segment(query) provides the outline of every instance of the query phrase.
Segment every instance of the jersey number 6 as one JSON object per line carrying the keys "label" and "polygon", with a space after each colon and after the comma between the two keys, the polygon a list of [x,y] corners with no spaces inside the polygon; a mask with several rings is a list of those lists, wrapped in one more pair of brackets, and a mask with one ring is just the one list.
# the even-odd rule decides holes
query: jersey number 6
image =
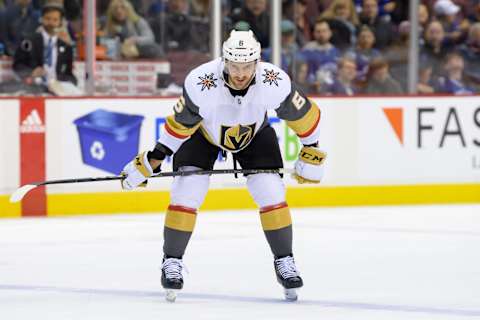
{"label": "jersey number 6", "polygon": [[295,107],[298,111],[299,110],[304,106],[306,102],[306,98],[302,97],[298,91],[295,91],[295,92],[292,99],[292,103]]}
{"label": "jersey number 6", "polygon": [[183,110],[185,106],[185,99],[182,95],[174,106],[174,108],[173,108],[176,113],[181,113]]}

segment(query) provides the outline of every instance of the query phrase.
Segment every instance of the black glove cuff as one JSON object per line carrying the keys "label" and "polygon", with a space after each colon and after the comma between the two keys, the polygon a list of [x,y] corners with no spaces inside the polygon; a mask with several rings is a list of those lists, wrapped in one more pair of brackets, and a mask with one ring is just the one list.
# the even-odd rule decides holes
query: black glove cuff
{"label": "black glove cuff", "polygon": [[148,160],[153,159],[160,160],[164,160],[166,156],[169,156],[173,154],[173,152],[167,147],[162,144],[159,143],[158,142],[153,150],[148,152],[147,155]]}

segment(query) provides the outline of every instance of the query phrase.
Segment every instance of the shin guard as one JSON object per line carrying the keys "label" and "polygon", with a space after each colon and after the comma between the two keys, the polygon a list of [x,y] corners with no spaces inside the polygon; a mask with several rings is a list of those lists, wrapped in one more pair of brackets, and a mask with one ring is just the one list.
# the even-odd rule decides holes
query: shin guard
{"label": "shin guard", "polygon": [[195,226],[197,212],[196,209],[181,206],[169,205],[165,218],[164,237],[164,245],[163,250],[166,256],[172,257],[181,258],[184,253]]}
{"label": "shin guard", "polygon": [[292,254],[292,224],[290,212],[287,203],[284,202],[279,204],[260,208],[260,217],[263,229],[272,252],[277,257],[283,257]]}
{"label": "shin guard", "polygon": [[[164,233],[164,253],[168,256],[177,258],[181,258],[184,253],[195,226],[197,210],[203,202],[208,190],[209,180],[209,176],[194,175],[190,176],[181,176],[175,177],[172,186],[171,195],[170,199],[171,203],[166,212]],[[201,168],[189,167],[181,167],[179,171],[197,170]]]}

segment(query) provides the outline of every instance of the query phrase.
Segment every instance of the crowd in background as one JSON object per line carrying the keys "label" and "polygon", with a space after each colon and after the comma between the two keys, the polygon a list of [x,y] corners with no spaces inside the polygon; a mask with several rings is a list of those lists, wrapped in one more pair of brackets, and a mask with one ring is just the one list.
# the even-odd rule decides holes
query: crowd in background
{"label": "crowd in background", "polygon": [[[408,1],[388,0],[282,0],[281,40],[282,44],[281,65],[306,93],[326,95],[383,94],[406,94],[410,30]],[[165,80],[181,86],[183,78],[190,69],[210,59],[210,0],[97,0],[97,59],[112,60],[144,59],[170,61],[172,70],[171,77]],[[423,0],[418,8],[420,29],[419,81],[417,87],[419,94],[447,93],[452,94],[472,94],[480,92],[480,0]],[[61,21],[54,31],[61,44],[72,51],[73,59],[84,58],[82,0],[0,0],[0,56],[10,56],[13,60],[26,59],[25,53],[32,51],[28,46],[33,34],[46,31],[44,6],[56,6],[62,9],[59,16]],[[253,30],[263,49],[261,59],[269,61],[271,57],[269,0],[221,0],[224,37],[232,30]],[[48,43],[46,34],[41,49],[45,54]],[[26,64],[32,68],[26,73],[35,71],[35,64]],[[57,77],[61,76],[57,66]]]}

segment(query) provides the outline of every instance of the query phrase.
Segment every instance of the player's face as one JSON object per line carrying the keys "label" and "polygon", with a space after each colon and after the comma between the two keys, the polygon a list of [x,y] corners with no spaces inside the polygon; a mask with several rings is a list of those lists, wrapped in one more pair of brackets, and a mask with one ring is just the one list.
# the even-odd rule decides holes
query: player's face
{"label": "player's face", "polygon": [[239,63],[233,62],[227,60],[225,63],[225,70],[229,76],[229,83],[235,88],[240,90],[246,88],[250,82],[255,72],[256,62]]}

